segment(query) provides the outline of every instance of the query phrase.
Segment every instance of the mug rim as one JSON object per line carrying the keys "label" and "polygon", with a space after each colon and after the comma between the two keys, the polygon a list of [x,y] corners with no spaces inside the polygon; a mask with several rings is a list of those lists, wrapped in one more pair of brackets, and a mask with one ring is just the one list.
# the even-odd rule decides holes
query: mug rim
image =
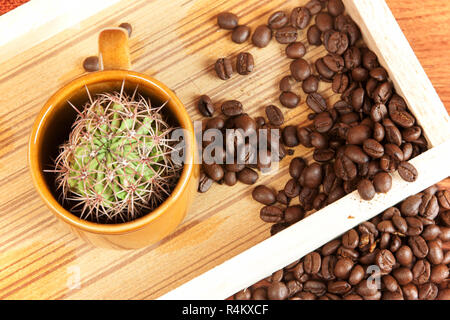
{"label": "mug rim", "polygon": [[[45,203],[56,216],[72,226],[88,232],[100,234],[121,234],[135,231],[144,227],[160,217],[165,213],[170,206],[174,205],[186,187],[194,171],[195,137],[193,126],[189,116],[183,104],[173,91],[159,81],[149,76],[138,72],[126,70],[103,70],[79,76],[60,88],[49,98],[40,111],[33,124],[28,146],[28,162],[34,186]],[[43,139],[41,128],[45,126],[45,120],[49,113],[51,113],[54,105],[59,104],[64,96],[67,96],[67,92],[71,93],[91,84],[116,80],[132,81],[141,80],[147,88],[155,89],[161,91],[167,95],[171,101],[173,106],[180,109],[177,112],[173,111],[175,117],[181,127],[189,132],[187,140],[186,157],[187,161],[183,164],[183,169],[175,187],[168,198],[161,203],[156,209],[134,220],[126,222],[114,224],[103,224],[81,219],[66,209],[57,201],[48,187],[39,164],[39,160],[38,139]]]}

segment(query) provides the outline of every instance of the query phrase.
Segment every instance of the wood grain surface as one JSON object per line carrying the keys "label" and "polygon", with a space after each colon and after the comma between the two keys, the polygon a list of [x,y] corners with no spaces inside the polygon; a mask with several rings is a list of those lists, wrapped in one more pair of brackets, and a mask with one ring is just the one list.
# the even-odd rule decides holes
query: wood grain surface
{"label": "wood grain surface", "polygon": [[[154,76],[175,90],[194,120],[201,118],[194,108],[198,94],[208,94],[218,103],[230,98],[242,100],[246,111],[254,115],[262,115],[264,106],[270,103],[278,103],[278,80],[288,73],[289,61],[283,57],[283,48],[274,41],[265,49],[255,49],[250,44],[236,45],[230,41],[230,33],[216,28],[215,15],[225,9],[238,14],[242,22],[254,28],[267,20],[268,15],[279,8],[290,9],[305,1],[264,0],[260,1],[216,0],[130,1],[125,0],[81,23],[79,28],[66,30],[0,65],[0,299],[150,299],[155,298],[261,241],[269,236],[269,225],[260,221],[258,213],[259,205],[250,200],[251,188],[239,184],[234,187],[216,186],[206,194],[198,196],[188,216],[175,233],[155,245],[137,251],[116,251],[94,248],[75,237],[63,227],[43,204],[32,186],[26,161],[28,136],[34,118],[45,102],[56,89],[83,72],[81,65],[83,58],[97,53],[97,38],[100,30],[127,21],[135,27],[130,41],[133,69]],[[442,1],[430,0],[419,2],[407,0],[387,0],[389,5],[448,110],[450,106],[450,58],[448,54],[450,35],[450,4]],[[232,80],[225,82],[218,80],[213,73],[212,65],[217,58],[223,56],[233,56],[242,51],[250,51],[256,58],[256,71],[248,77],[235,75]],[[287,158],[275,174],[261,177],[259,181],[279,188],[286,180]],[[306,123],[307,110],[304,104],[299,108],[284,112],[290,124]],[[323,49],[311,48],[305,58],[312,60],[324,54]],[[326,85],[321,84],[320,90],[331,102],[336,99]],[[310,156],[310,151],[298,147],[296,155]]]}

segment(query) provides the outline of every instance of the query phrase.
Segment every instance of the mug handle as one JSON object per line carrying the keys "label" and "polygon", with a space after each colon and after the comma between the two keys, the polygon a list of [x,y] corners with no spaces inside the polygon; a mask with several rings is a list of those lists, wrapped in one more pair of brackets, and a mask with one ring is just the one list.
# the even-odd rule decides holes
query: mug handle
{"label": "mug handle", "polygon": [[121,28],[109,28],[101,31],[99,35],[98,43],[99,47],[99,56],[100,70],[115,70],[122,69],[129,70],[131,66],[128,39],[128,33],[125,29]]}

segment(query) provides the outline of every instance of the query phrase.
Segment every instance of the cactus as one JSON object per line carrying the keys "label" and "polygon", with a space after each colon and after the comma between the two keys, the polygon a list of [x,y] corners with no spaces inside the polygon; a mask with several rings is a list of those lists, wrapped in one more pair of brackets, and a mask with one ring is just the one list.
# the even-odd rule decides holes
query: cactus
{"label": "cactus", "polygon": [[67,142],[60,146],[60,152],[55,162],[55,168],[57,188],[61,191],[63,202],[73,203],[71,211],[83,219],[104,223],[117,223],[131,221],[153,210],[163,202],[170,194],[178,179],[181,168],[172,162],[170,156],[172,149],[169,135],[173,129],[164,119],[161,111],[165,105],[155,108],[151,106],[151,102],[140,96],[135,99],[136,91],[131,97],[124,93],[122,88],[121,93],[96,95],[94,101],[89,94],[89,101],[81,112],[71,104],[78,114]]}

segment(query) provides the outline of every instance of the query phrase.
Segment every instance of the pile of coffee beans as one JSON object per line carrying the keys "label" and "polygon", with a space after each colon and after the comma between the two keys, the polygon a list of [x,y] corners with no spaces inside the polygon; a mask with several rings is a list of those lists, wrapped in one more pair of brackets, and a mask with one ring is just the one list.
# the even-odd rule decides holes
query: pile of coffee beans
{"label": "pile of coffee beans", "polygon": [[[92,72],[100,70],[100,65],[98,56],[90,56],[86,58],[85,58],[83,62],[83,68],[88,72]],[[125,29],[127,32],[129,37],[131,37],[132,32],[132,28],[131,24],[125,22],[121,24],[117,27]]]}
{"label": "pile of coffee beans", "polygon": [[[218,129],[222,138],[223,144],[218,147],[214,152],[214,158],[218,153],[220,154],[219,161],[206,161],[203,157],[202,166],[202,171],[197,192],[203,193],[209,190],[213,183],[225,184],[229,186],[233,186],[239,181],[245,184],[251,185],[255,184],[259,177],[257,170],[262,170],[270,168],[272,161],[278,161],[284,158],[287,153],[283,145],[279,145],[277,141],[268,141],[266,158],[263,158],[258,150],[259,145],[251,152],[251,147],[247,137],[240,142],[244,144],[243,148],[245,151],[243,161],[237,161],[237,148],[235,148],[231,157],[234,159],[232,163],[227,163],[225,160],[228,151],[226,146],[231,143],[237,147],[237,143],[233,135],[231,138],[226,135],[226,129],[241,129],[244,135],[253,132],[257,133],[259,129],[268,129],[268,125],[263,117],[254,118],[245,113],[242,103],[236,100],[227,100],[221,104],[221,115],[214,116],[216,108],[210,97],[206,95],[202,95],[198,101],[198,110],[204,116],[210,118],[202,122],[202,146],[204,151],[215,140],[208,137],[208,129]],[[268,150],[272,150],[270,143],[277,143],[278,147],[275,155]],[[275,115],[270,112],[269,119],[274,119]],[[247,158],[256,155],[256,161]],[[278,118],[278,123],[282,123]]]}
{"label": "pile of coffee beans", "polygon": [[[388,209],[378,216],[350,230],[340,237],[331,241],[320,248],[250,287],[235,294],[233,299],[244,300],[316,300],[381,300],[450,300],[450,280],[449,276],[450,256],[450,190],[439,190],[435,185],[422,192],[409,197],[398,205]],[[255,191],[254,197],[268,205],[274,202],[276,197],[268,188],[259,185]],[[277,220],[280,213],[272,209],[266,209],[263,214],[269,219]],[[298,209],[291,209],[282,220],[295,218],[299,215]]]}

